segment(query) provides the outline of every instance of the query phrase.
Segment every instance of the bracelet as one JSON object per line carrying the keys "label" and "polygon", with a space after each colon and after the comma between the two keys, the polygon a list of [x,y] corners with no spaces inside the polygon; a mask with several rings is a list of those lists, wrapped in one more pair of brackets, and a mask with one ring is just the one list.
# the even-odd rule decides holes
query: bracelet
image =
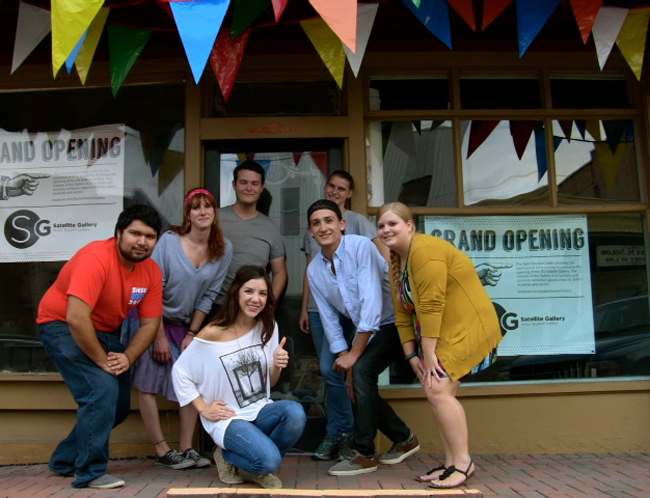
{"label": "bracelet", "polygon": [[192,336],[196,336],[199,332],[199,331],[191,329],[188,329],[187,332],[187,334],[191,334]]}
{"label": "bracelet", "polygon": [[418,354],[416,351],[405,356],[405,361],[410,361],[410,359],[411,359],[418,356]]}

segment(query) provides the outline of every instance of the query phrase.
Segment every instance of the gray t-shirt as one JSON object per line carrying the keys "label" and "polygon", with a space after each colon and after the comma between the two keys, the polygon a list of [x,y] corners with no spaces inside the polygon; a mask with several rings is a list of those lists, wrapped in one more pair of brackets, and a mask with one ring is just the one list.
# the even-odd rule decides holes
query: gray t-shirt
{"label": "gray t-shirt", "polygon": [[197,309],[208,314],[222,286],[233,255],[233,248],[231,242],[226,239],[224,256],[217,260],[211,260],[197,269],[188,259],[181,245],[180,237],[177,233],[169,231],[163,234],[156,245],[151,258],[157,263],[163,274],[163,315],[166,319],[176,323],[189,325],[193,312]]}
{"label": "gray t-shirt", "polygon": [[[377,237],[377,230],[365,216],[347,209],[343,214],[343,219],[346,221],[345,234],[361,235],[373,239]],[[305,230],[301,249],[305,254],[313,257],[320,252],[320,246],[311,235],[308,230]],[[307,312],[318,312],[318,308],[313,296],[310,291],[307,307]]]}
{"label": "gray t-shirt", "polygon": [[285,250],[281,235],[277,227],[270,218],[260,213],[252,219],[245,220],[238,216],[231,205],[218,210],[220,224],[224,234],[233,244],[233,256],[230,266],[217,302],[221,303],[238,269],[245,265],[254,265],[266,268],[270,260],[285,256]]}

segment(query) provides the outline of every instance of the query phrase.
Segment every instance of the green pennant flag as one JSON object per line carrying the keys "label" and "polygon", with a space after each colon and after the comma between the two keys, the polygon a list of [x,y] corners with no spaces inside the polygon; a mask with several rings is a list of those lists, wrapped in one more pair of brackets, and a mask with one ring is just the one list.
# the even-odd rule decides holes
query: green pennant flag
{"label": "green pennant flag", "polygon": [[230,38],[232,40],[244,32],[264,11],[272,6],[271,0],[234,0],[233,15]]}
{"label": "green pennant flag", "polygon": [[109,25],[107,29],[108,37],[112,91],[115,98],[121,86],[153,33],[151,30],[138,29]]}

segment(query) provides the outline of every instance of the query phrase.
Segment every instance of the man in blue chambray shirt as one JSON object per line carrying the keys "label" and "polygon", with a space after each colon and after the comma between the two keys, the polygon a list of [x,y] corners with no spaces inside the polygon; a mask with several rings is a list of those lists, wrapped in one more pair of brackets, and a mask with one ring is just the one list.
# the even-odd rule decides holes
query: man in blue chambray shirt
{"label": "man in blue chambray shirt", "polygon": [[[309,230],[322,251],[315,255],[307,270],[310,288],[316,301],[330,348],[332,369],[353,381],[352,401],[361,409],[355,411],[352,449],[342,460],[328,470],[330,475],[354,475],[376,471],[378,463],[397,464],[420,449],[418,440],[385,400],[379,396],[378,377],[402,351],[394,321],[394,310],[391,297],[387,263],[369,238],[356,235],[344,235],[345,222],[336,203],[323,199],[311,205],[308,210]],[[394,444],[388,453],[376,458],[374,440],[379,427]],[[353,323],[356,330],[352,337],[346,334],[341,324],[341,316]],[[321,369],[324,363],[321,357]]]}

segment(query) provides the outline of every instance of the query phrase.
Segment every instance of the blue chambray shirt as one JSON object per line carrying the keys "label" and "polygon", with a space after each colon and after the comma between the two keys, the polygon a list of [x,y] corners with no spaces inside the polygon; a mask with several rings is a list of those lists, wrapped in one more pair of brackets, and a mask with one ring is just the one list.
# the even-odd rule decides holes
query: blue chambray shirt
{"label": "blue chambray shirt", "polygon": [[336,274],[332,270],[330,261],[320,252],[315,255],[307,270],[310,288],[315,298],[331,352],[336,354],[349,348],[339,321],[339,313],[351,319],[358,331],[376,333],[381,325],[394,323],[394,310],[391,296],[387,262],[381,255],[372,241],[366,237],[357,235],[344,235],[339,246],[332,257]]}

